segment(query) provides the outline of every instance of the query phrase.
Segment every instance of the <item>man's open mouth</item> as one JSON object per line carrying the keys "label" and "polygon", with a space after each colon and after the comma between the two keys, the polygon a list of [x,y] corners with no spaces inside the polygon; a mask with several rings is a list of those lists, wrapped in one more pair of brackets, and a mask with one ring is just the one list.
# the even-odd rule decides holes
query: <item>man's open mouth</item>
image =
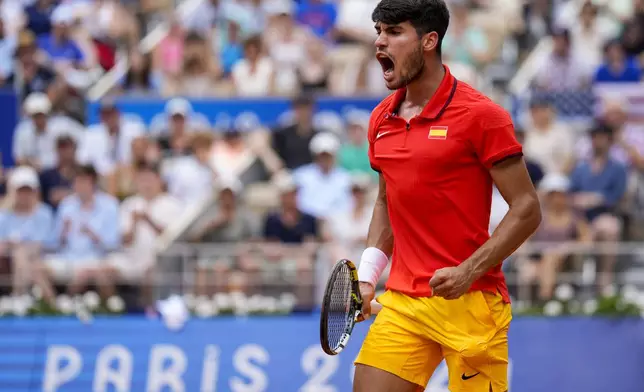
{"label": "man's open mouth", "polygon": [[384,76],[387,78],[393,75],[394,67],[394,61],[387,55],[383,53],[377,53],[376,58],[379,62],[382,68]]}

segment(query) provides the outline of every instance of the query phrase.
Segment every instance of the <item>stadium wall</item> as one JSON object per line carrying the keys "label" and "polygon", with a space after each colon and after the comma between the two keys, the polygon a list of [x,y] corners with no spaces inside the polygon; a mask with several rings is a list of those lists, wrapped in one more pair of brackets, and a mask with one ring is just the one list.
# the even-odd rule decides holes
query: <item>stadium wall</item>
{"label": "stadium wall", "polygon": [[[352,341],[344,352],[335,357],[325,356],[318,345],[318,315],[303,315],[290,317],[221,318],[209,320],[190,320],[181,331],[170,331],[158,320],[133,317],[95,319],[87,325],[71,318],[23,319],[0,319],[0,391],[7,392],[118,392],[197,392],[229,391],[234,392],[349,392],[353,371],[352,364],[368,326],[358,325]],[[642,392],[641,366],[644,361],[644,323],[641,319],[533,318],[516,318],[510,330],[510,373],[511,391],[524,392],[603,392],[607,391]],[[427,391],[446,392],[446,369],[440,366]]]}

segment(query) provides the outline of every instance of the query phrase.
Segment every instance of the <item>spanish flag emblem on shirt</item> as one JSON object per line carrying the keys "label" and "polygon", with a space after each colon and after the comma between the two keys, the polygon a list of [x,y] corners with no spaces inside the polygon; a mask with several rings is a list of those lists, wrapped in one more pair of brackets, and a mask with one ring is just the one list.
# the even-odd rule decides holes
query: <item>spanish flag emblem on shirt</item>
{"label": "spanish flag emblem on shirt", "polygon": [[428,135],[428,139],[443,139],[443,140],[447,138],[448,127],[446,126],[431,126]]}

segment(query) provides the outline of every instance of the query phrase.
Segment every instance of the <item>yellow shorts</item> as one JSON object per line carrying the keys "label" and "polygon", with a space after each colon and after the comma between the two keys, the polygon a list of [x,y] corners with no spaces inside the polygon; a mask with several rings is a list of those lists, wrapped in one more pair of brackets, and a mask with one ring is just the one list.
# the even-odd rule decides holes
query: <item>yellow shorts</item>
{"label": "yellow shorts", "polygon": [[445,359],[448,367],[449,377],[449,391],[454,392],[487,391],[504,392],[508,390],[507,374],[508,362],[508,350],[507,333],[512,316],[510,304],[504,303],[500,295],[478,291],[469,292],[457,300],[446,300],[440,297],[414,298],[398,292],[387,291],[376,300],[384,306],[371,326],[355,364],[362,364],[381,369],[413,383],[425,387],[437,366]]}

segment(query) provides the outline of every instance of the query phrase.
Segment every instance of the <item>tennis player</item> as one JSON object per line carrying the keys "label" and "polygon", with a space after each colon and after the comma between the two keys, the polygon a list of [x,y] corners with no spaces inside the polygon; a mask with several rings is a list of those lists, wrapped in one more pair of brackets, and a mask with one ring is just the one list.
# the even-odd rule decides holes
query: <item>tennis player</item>
{"label": "tennis player", "polygon": [[[511,118],[506,111],[468,85],[456,79],[441,62],[441,44],[449,23],[449,12],[443,0],[382,0],[372,12],[376,30],[376,56],[382,67],[386,87],[395,91],[377,106],[371,116],[369,132],[369,156],[372,167],[380,173],[380,188],[369,231],[367,248],[362,255],[359,267],[360,288],[364,303],[363,313],[368,317],[375,286],[392,255],[392,264],[386,292],[376,300],[383,306],[371,327],[356,361],[354,392],[422,392],[438,364],[445,358],[448,367],[450,392],[507,392],[508,343],[507,335],[511,317],[510,300],[500,264],[535,231],[541,220],[539,203],[522,157],[522,148],[515,138]],[[490,238],[488,233],[493,183],[509,205],[509,211]]]}

